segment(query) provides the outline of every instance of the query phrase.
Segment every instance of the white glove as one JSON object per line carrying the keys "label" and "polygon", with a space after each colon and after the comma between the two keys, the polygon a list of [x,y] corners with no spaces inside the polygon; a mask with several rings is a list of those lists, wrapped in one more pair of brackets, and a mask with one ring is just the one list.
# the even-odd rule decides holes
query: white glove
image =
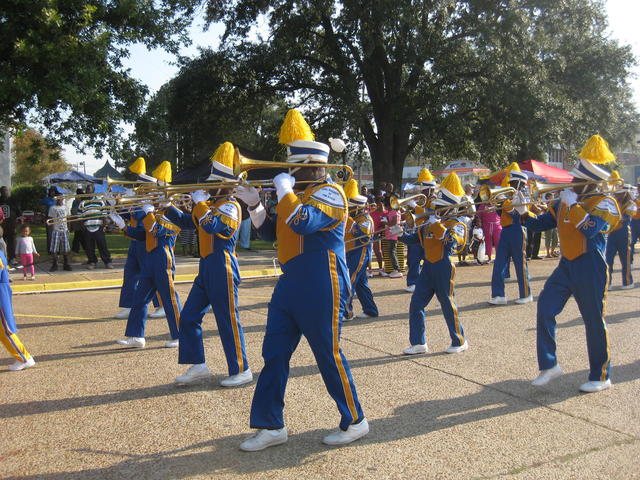
{"label": "white glove", "polygon": [[389,228],[389,234],[394,235],[402,235],[404,232],[404,230],[402,226],[398,225],[395,225]]}
{"label": "white glove", "polygon": [[127,188],[124,193],[124,196],[131,197],[136,195],[135,191],[133,189]]}
{"label": "white glove", "polygon": [[524,195],[520,190],[515,196],[514,194],[513,203],[514,204],[519,206],[514,207],[517,213],[521,215],[522,215],[526,214],[528,210],[527,206],[522,204],[526,203],[526,199]]}
{"label": "white glove", "polygon": [[570,207],[577,203],[577,201],[578,195],[572,190],[566,189],[561,191],[559,196],[560,198],[561,203],[563,203],[568,207]]}
{"label": "white glove", "polygon": [[417,207],[417,204],[415,200],[410,200],[407,205],[411,208],[414,209]]}
{"label": "white glove", "polygon": [[155,209],[153,205],[149,203],[144,203],[141,208],[141,209],[145,214],[146,215],[153,212]]}
{"label": "white glove", "polygon": [[210,196],[206,191],[202,190],[198,190],[193,192],[190,194],[192,200],[194,204],[197,204],[201,202],[206,202],[210,197]]}
{"label": "white glove", "polygon": [[429,225],[436,223],[440,221],[440,218],[436,215],[430,215],[427,220],[426,223]]}
{"label": "white glove", "polygon": [[123,219],[120,215],[113,213],[109,215],[110,218],[117,227],[122,230],[126,227],[125,223]]}
{"label": "white glove", "polygon": [[170,208],[169,207],[173,204],[169,201],[165,201],[167,202],[163,202],[159,203],[159,207],[162,209]]}
{"label": "white glove", "polygon": [[276,193],[279,202],[287,194],[293,192],[293,187],[295,184],[295,178],[287,173],[279,173],[273,180],[274,185],[276,189]]}
{"label": "white glove", "polygon": [[249,185],[240,185],[233,190],[233,195],[243,201],[247,206],[251,207],[255,207],[260,201],[258,190],[254,187]]}
{"label": "white glove", "polygon": [[116,201],[111,193],[112,192],[106,192],[103,197],[107,204],[113,206],[116,204]]}
{"label": "white glove", "polygon": [[339,139],[331,138],[329,138],[329,142],[332,150],[339,153],[344,151],[346,147],[346,146],[343,140]]}

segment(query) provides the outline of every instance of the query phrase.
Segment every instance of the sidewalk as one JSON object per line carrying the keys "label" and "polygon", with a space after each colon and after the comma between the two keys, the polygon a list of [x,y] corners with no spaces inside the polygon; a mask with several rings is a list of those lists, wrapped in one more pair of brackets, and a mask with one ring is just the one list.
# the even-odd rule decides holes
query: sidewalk
{"label": "sidewalk", "polygon": [[[112,261],[113,269],[105,269],[101,261],[95,269],[91,270],[79,260],[71,263],[73,271],[65,271],[61,269],[55,272],[48,272],[52,262],[44,260],[36,264],[36,281],[24,281],[21,267],[10,272],[13,294],[26,294],[90,289],[121,288],[125,258],[117,258]],[[237,252],[242,278],[249,278],[279,275],[280,271],[275,260],[275,252],[270,250],[263,250],[259,251],[243,251]],[[198,270],[199,258],[176,256],[176,272],[175,279],[176,283],[193,282]]]}

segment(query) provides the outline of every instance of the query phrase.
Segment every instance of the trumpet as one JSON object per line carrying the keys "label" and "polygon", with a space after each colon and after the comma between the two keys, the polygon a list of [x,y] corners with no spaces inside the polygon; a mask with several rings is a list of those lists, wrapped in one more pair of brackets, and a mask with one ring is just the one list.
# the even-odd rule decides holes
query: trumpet
{"label": "trumpet", "polygon": [[582,195],[592,195],[595,193],[617,193],[620,184],[624,184],[624,179],[608,179],[606,180],[588,180],[583,182],[579,182],[560,184],[544,184],[537,181],[533,181],[529,183],[529,189],[532,196],[537,199],[544,199],[546,195],[577,186],[592,185],[600,186],[601,190],[598,192],[591,192]]}
{"label": "trumpet", "polygon": [[409,203],[415,202],[419,206],[423,207],[427,205],[428,200],[427,196],[423,194],[417,194],[410,196],[400,200],[397,196],[391,196],[389,200],[390,202],[390,207],[394,210],[402,210],[408,207]]}
{"label": "trumpet", "polygon": [[110,176],[106,178],[107,187],[107,191],[103,192],[97,192],[80,194],[76,194],[72,193],[68,194],[58,195],[53,198],[56,200],[61,199],[65,200],[71,198],[75,199],[80,198],[90,198],[101,197],[110,194],[115,194],[111,190],[112,186],[117,185],[115,186],[132,187],[135,185],[155,185],[158,183],[149,181],[139,180],[128,181],[126,180],[120,181],[111,179]]}
{"label": "trumpet", "polygon": [[441,219],[446,219],[461,216],[470,216],[474,214],[474,210],[471,209],[478,203],[468,202],[462,202],[462,203],[439,207],[432,211],[426,212],[416,215],[410,212],[405,212],[402,216],[407,227],[411,229],[416,227],[418,221],[433,215],[437,215],[439,212],[463,208],[462,210],[447,216],[441,217]]}

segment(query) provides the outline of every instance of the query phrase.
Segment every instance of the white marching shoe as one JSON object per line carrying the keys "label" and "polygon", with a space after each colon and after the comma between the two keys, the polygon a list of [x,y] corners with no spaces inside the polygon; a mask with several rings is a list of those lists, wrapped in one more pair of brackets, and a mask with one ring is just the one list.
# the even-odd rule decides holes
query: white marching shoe
{"label": "white marching shoe", "polygon": [[362,312],[358,314],[357,313],[356,318],[361,319],[372,318],[372,316],[367,314],[368,313]]}
{"label": "white marching shoe", "polygon": [[428,348],[426,344],[416,344],[418,345],[413,345],[403,350],[403,354],[407,355],[411,355],[427,353],[428,352]]}
{"label": "white marching shoe", "polygon": [[220,385],[224,387],[233,387],[243,385],[252,382],[253,376],[251,371],[252,370],[248,369],[235,375],[230,376],[225,378],[220,381]]}
{"label": "white marching shoe", "polygon": [[404,291],[411,293],[413,293],[415,290],[415,285],[411,285],[406,287],[405,287]]}
{"label": "white marching shoe", "polygon": [[606,381],[589,381],[581,385],[578,389],[582,392],[589,393],[593,393],[608,389],[612,386],[611,380],[607,379]]}
{"label": "white marching shoe", "polygon": [[488,302],[489,304],[496,305],[507,305],[507,297],[505,296],[503,297],[499,296],[495,296],[497,297],[492,297]]}
{"label": "white marching shoe", "polygon": [[19,371],[35,366],[35,360],[31,357],[24,362],[20,361],[22,360],[17,360],[7,368],[10,371]]}
{"label": "white marching shoe", "polygon": [[125,347],[132,348],[143,348],[146,343],[144,337],[127,337],[127,338],[119,340],[118,339],[116,343]]}
{"label": "white marching shoe", "polygon": [[623,285],[619,288],[622,290],[624,290],[633,289],[635,285],[633,284],[635,283],[632,283],[628,285]]}
{"label": "white marching shoe", "polygon": [[154,312],[148,315],[151,318],[162,318],[166,317],[166,313],[164,309],[164,307],[158,307]]}
{"label": "white marching shoe", "polygon": [[533,296],[530,294],[528,297],[520,298],[516,300],[515,301],[516,304],[524,304],[529,303],[533,301]]}
{"label": "white marching shoe", "polygon": [[446,349],[446,353],[451,354],[455,354],[460,353],[465,351],[469,348],[469,344],[467,340],[465,338],[465,342],[461,345],[457,346],[452,345]]}
{"label": "white marching shoe", "polygon": [[532,381],[532,385],[537,386],[543,386],[545,385],[555,378],[563,374],[561,367],[557,363],[555,366],[549,369],[544,370],[540,371],[540,373],[537,378]]}
{"label": "white marching shoe", "polygon": [[272,446],[283,444],[288,440],[288,436],[286,427],[275,430],[262,429],[240,444],[240,450],[251,452],[254,451],[259,451]]}
{"label": "white marching shoe", "polygon": [[210,377],[211,373],[209,369],[205,363],[200,364],[195,364],[188,368],[186,372],[182,375],[176,376],[176,383],[184,385],[193,383],[201,379]]}
{"label": "white marching shoe", "polygon": [[127,319],[131,310],[131,308],[122,308],[119,312],[115,314],[113,318],[118,319]]}
{"label": "white marching shoe", "polygon": [[165,342],[164,346],[166,347],[164,348],[177,348],[179,345],[179,339],[172,339],[172,340]]}
{"label": "white marching shoe", "polygon": [[340,429],[324,437],[323,444],[335,446],[348,444],[364,436],[369,433],[369,426],[365,417],[359,424],[350,425],[346,431],[340,430]]}

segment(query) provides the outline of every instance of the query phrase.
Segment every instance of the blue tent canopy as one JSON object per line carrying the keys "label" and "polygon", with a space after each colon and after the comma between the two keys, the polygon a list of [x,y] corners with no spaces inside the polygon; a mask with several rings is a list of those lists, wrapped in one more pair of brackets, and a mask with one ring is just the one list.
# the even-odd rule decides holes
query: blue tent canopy
{"label": "blue tent canopy", "polygon": [[[94,192],[97,193],[103,193],[107,191],[108,189],[108,185],[106,181],[100,181],[102,182],[96,184],[95,187]],[[126,192],[126,188],[121,185],[114,184],[110,186],[110,191],[115,192]]]}
{"label": "blue tent canopy", "polygon": [[52,183],[78,183],[82,182],[99,183],[102,181],[90,175],[79,172],[77,171],[71,170],[66,172],[55,173],[47,176],[42,179],[43,183],[51,184]]}

